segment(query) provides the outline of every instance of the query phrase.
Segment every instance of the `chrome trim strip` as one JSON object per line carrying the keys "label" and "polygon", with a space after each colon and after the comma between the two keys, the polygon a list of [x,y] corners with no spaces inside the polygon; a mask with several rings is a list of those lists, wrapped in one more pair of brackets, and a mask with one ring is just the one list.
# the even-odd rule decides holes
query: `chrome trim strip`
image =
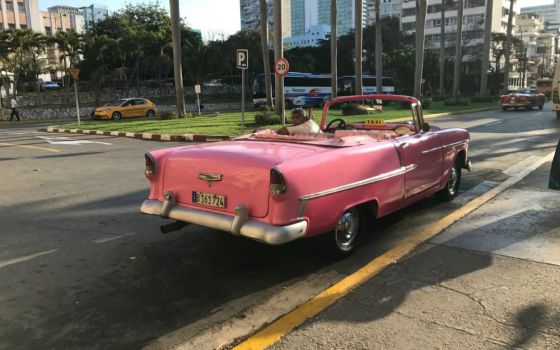
{"label": "chrome trim strip", "polygon": [[[244,236],[271,245],[277,245],[286,243],[304,236],[307,231],[308,226],[307,221],[303,220],[283,226],[279,226],[249,219],[248,208],[244,205],[238,205],[235,209],[236,215],[234,216],[210,212],[203,210],[191,208],[175,206],[171,207],[168,211],[168,217],[176,220],[195,224],[206,227],[220,230],[234,234]],[[140,209],[141,213],[153,215],[161,216],[164,205],[163,202],[156,200],[145,200]]]}
{"label": "chrome trim strip", "polygon": [[433,152],[440,150],[444,148],[443,146],[439,146],[441,147],[437,147],[432,149],[422,151],[422,154],[425,154]]}
{"label": "chrome trim strip", "polygon": [[200,179],[206,181],[221,181],[223,176],[222,174],[201,173],[198,174],[198,175],[199,180]]}
{"label": "chrome trim strip", "polygon": [[302,201],[313,199],[328,195],[362,186],[381,181],[400,175],[404,174],[413,170],[418,166],[415,164],[411,164],[392,171],[369,178],[352,183],[330,189],[307,195],[298,198]]}
{"label": "chrome trim strip", "polygon": [[461,141],[449,144],[442,146],[442,148],[447,148],[463,144],[467,144],[469,141],[467,140],[463,140],[465,141]]}

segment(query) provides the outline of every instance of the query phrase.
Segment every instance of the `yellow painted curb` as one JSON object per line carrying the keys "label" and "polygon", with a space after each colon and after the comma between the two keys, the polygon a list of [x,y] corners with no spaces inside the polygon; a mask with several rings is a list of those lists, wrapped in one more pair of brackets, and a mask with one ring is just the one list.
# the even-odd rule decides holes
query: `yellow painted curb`
{"label": "yellow painted curb", "polygon": [[521,180],[546,162],[553,159],[554,151],[546,156],[538,160],[518,174],[505,181],[493,189],[471,201],[461,208],[451,213],[425,229],[405,240],[395,247],[370,262],[358,270],[317,295],[257,333],[235,347],[234,350],[257,350],[264,349],[278,341],[282,337],[300,325],[326,308],[375,276],[380,272],[415,249],[418,245],[435,236],[462,218],[466,216]]}

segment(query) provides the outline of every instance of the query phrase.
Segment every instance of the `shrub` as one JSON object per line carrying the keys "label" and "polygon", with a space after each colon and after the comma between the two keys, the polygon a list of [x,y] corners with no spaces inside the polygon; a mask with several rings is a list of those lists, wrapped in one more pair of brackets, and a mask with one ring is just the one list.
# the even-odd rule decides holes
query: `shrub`
{"label": "shrub", "polygon": [[160,120],[167,120],[178,119],[178,115],[177,112],[174,112],[166,111],[164,112],[159,112],[158,115]]}
{"label": "shrub", "polygon": [[373,107],[365,105],[353,104],[346,104],[341,107],[343,108],[342,109],[343,115],[363,115],[373,113],[375,112],[373,108]]}
{"label": "shrub", "polygon": [[429,97],[422,97],[421,99],[420,97],[420,102],[424,110],[430,108],[431,105],[433,101],[433,99]]}
{"label": "shrub", "polygon": [[468,98],[460,97],[456,99],[450,98],[446,100],[445,99],[444,105],[447,106],[467,106],[470,104],[470,100]]}
{"label": "shrub", "polygon": [[281,120],[280,116],[275,115],[273,110],[263,105],[255,115],[255,124],[258,126],[271,125],[276,124],[280,124]]}

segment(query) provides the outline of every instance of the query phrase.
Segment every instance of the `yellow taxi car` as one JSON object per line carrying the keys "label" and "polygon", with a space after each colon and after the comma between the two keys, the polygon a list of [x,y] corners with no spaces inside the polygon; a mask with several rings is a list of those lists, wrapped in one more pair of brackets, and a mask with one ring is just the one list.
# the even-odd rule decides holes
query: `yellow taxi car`
{"label": "yellow taxi car", "polygon": [[150,118],[155,116],[157,112],[157,108],[155,104],[148,99],[140,98],[129,98],[125,99],[122,99],[115,101],[108,102],[101,106],[96,108],[92,116],[95,119],[106,119],[121,120],[122,118],[139,117],[145,117]]}

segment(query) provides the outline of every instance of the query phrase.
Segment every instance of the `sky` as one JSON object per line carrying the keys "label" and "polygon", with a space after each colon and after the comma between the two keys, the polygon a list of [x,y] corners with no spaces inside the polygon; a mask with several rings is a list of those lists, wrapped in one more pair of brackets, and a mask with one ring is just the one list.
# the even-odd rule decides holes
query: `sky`
{"label": "sky", "polygon": [[[223,34],[228,36],[236,32],[240,29],[240,17],[239,0],[180,0],[180,14],[192,28],[201,30],[204,38],[207,39],[215,38]],[[148,2],[145,0],[39,0],[40,8],[45,11],[47,7],[55,5],[68,5],[77,7],[84,6],[88,6],[92,3],[106,5],[112,11],[118,10],[128,3],[136,4]],[[555,0],[517,0],[517,8],[527,6],[546,4],[551,4]],[[169,1],[158,1],[164,8],[169,9]]]}
{"label": "sky", "polygon": [[[179,0],[180,8],[180,16],[184,18],[190,27],[201,30],[204,38],[207,39],[223,34],[228,36],[240,30],[240,15],[239,0]],[[48,7],[56,5],[68,5],[76,7],[88,6],[93,3],[107,6],[110,11],[115,11],[123,7],[127,4],[154,3],[160,3],[165,9],[169,10],[169,1],[129,0],[39,0],[39,5],[41,10],[46,10]]]}

